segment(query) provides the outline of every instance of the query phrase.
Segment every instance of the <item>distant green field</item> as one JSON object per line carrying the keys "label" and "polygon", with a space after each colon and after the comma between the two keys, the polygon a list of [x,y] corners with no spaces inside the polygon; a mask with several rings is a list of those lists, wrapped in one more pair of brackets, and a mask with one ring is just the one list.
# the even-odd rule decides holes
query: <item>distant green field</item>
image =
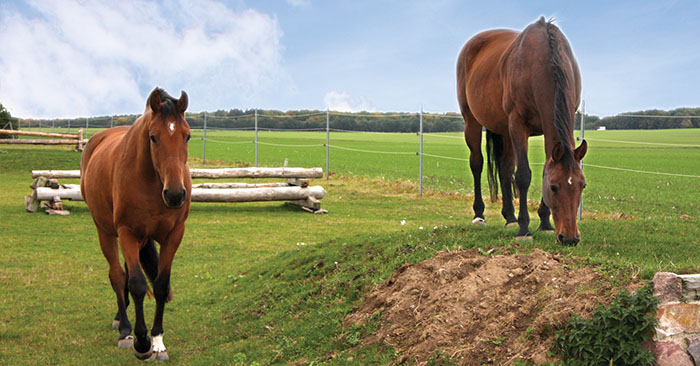
{"label": "distant green field", "polygon": [[[684,130],[604,131],[590,131],[586,133],[589,149],[583,165],[588,184],[584,198],[585,208],[592,212],[610,213],[614,212],[637,216],[663,215],[675,216],[700,212],[700,197],[697,193],[700,182],[700,129]],[[408,180],[417,183],[419,176],[419,136],[415,134],[399,134],[332,132],[330,136],[330,172],[345,176],[380,177],[389,180]],[[473,184],[467,161],[469,154],[461,133],[424,134],[424,189],[449,190],[471,193]],[[292,166],[316,166],[326,168],[325,132],[259,132],[259,166],[278,166],[288,157]],[[254,132],[235,131],[207,130],[206,157],[210,159],[248,163],[254,162]],[[533,175],[529,199],[538,201],[541,194],[541,179],[544,156],[542,137],[530,138],[530,158]],[[190,149],[191,156],[202,157],[202,130],[194,131]],[[662,173],[695,176],[688,177],[609,169],[616,168]],[[482,186],[487,185],[484,173]]]}
{"label": "distant green field", "polygon": [[[584,218],[580,225],[583,241],[572,249],[556,244],[552,235],[536,232],[532,244],[518,245],[513,241],[514,230],[504,228],[499,204],[487,203],[487,227],[470,226],[472,179],[466,161],[424,156],[424,198],[417,196],[419,135],[410,134],[331,133],[330,166],[332,178],[313,181],[329,191],[321,204],[330,211],[327,215],[311,215],[278,202],[235,204],[194,204],[185,236],[173,266],[174,301],[165,308],[165,340],[173,364],[227,365],[282,364],[351,364],[349,357],[367,364],[386,364],[396,358],[389,346],[360,346],[359,338],[377,324],[359,328],[342,326],[343,317],[358,306],[366,289],[388,277],[397,266],[422,260],[445,248],[502,247],[525,251],[534,247],[584,258],[621,282],[636,274],[648,280],[656,271],[700,272],[700,130],[586,132],[589,144],[585,170],[588,186],[584,194]],[[115,348],[117,333],[109,327],[116,308],[107,273],[107,265],[99,249],[95,229],[84,202],[65,202],[72,215],[61,217],[24,213],[23,196],[29,193],[31,169],[78,169],[80,155],[66,147],[0,146],[0,316],[0,364],[59,364],[63,365],[138,364],[129,351]],[[290,166],[325,167],[325,132],[259,132],[260,166],[280,166],[287,157]],[[254,165],[253,132],[207,130],[207,158],[212,165]],[[459,133],[424,136],[424,153],[467,160],[467,149]],[[202,130],[197,130],[190,143],[191,164],[201,166]],[[543,163],[542,139],[531,138],[531,162]],[[541,165],[534,165],[530,200],[539,198]],[[147,323],[152,321],[154,301],[145,303]],[[601,166],[684,176],[614,170]],[[533,230],[537,223],[536,214],[531,212]]]}

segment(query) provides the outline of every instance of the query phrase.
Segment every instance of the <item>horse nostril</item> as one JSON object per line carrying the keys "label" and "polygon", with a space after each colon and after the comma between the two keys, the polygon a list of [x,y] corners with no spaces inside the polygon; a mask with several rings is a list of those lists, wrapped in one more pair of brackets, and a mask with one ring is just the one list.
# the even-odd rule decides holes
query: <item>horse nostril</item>
{"label": "horse nostril", "polygon": [[164,196],[168,197],[168,191],[169,190],[165,189],[163,191]]}
{"label": "horse nostril", "polygon": [[558,242],[563,243],[564,243],[564,236],[563,234],[559,234],[557,237]]}

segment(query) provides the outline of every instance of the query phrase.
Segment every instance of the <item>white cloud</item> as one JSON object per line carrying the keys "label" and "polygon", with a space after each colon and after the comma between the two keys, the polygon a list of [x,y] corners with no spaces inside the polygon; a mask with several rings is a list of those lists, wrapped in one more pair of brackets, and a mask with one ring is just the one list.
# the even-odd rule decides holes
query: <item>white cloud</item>
{"label": "white cloud", "polygon": [[326,93],[324,97],[324,101],[326,108],[333,111],[346,112],[374,111],[374,109],[369,101],[365,98],[355,98],[350,96],[347,92],[331,90]]}
{"label": "white cloud", "polygon": [[63,1],[37,0],[30,4],[36,15],[6,12],[0,19],[0,71],[0,102],[15,115],[22,117],[60,117],[123,113],[137,113],[143,110],[146,96],[155,85],[163,87],[176,97],[183,88],[190,96],[192,111],[250,104],[256,97],[269,91],[279,80],[287,78],[282,66],[281,30],[275,17],[253,10],[232,11],[223,4],[212,0],[168,2],[110,2],[67,0]]}

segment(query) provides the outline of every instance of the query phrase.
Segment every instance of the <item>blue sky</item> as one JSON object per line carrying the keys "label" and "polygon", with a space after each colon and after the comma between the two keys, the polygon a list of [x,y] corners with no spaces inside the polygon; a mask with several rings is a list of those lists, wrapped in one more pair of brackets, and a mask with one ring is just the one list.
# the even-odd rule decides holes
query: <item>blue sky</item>
{"label": "blue sky", "polygon": [[497,28],[522,29],[542,15],[554,18],[571,43],[581,69],[584,99],[589,113],[603,116],[644,109],[700,106],[700,3],[693,1],[400,1],[324,1],[314,0],[240,1],[108,1],[46,0],[16,1],[0,0],[0,101],[14,116],[46,118],[140,113],[144,109],[146,96],[157,84],[177,96],[183,88],[190,96],[190,111],[260,108],[286,110],[327,108],[344,111],[417,111],[421,106],[429,112],[456,112],[455,63],[460,49],[470,37],[483,30]]}

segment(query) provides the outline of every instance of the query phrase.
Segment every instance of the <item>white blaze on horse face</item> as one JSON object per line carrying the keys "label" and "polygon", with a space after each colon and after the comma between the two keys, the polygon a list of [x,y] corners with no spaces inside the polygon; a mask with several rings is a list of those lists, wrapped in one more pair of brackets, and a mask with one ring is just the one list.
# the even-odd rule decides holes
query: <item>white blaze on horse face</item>
{"label": "white blaze on horse face", "polygon": [[175,130],[175,124],[174,122],[170,122],[168,125],[169,133],[170,135],[174,135],[173,134]]}
{"label": "white blaze on horse face", "polygon": [[571,175],[568,179],[567,183],[570,185],[572,185],[572,177]]}

